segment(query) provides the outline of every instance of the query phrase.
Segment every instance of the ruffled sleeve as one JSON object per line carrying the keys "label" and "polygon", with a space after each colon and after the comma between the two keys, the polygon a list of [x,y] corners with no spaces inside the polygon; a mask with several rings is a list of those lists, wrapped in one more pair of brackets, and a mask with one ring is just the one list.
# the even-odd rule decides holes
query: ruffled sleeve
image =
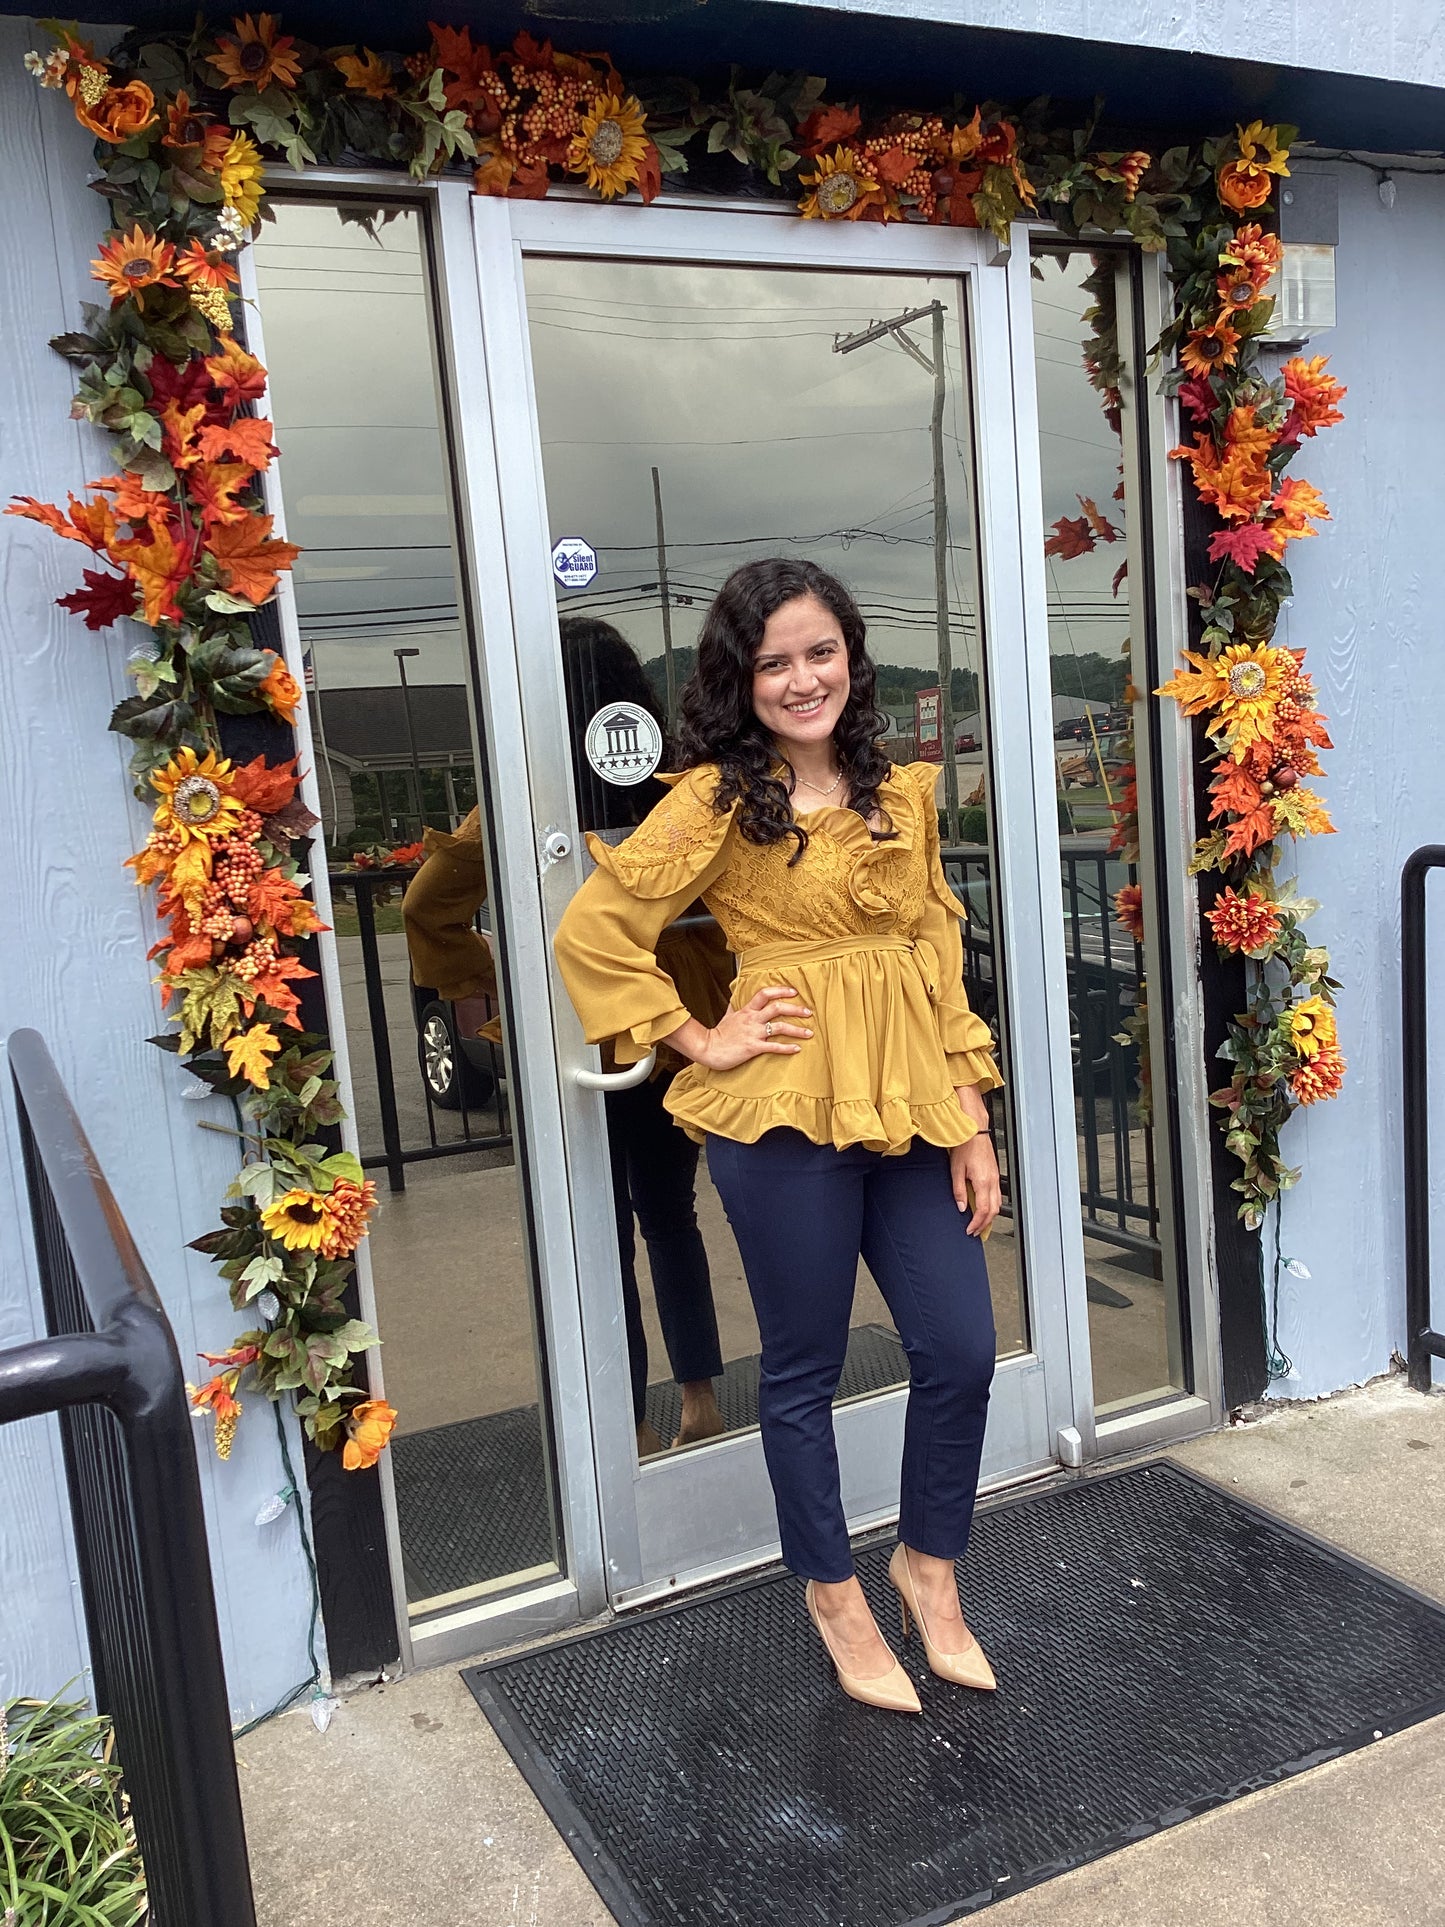
{"label": "ruffled sleeve", "polygon": [[614,847],[590,832],[586,841],[597,866],[566,908],[553,941],[563,980],[591,1044],[613,1039],[616,1063],[631,1064],[693,1016],[673,979],[657,960],[661,933],[711,885],[727,866],[735,809],[720,813],[712,806],[718,778],[715,766],[705,765],[676,777],[662,777],[672,790],[624,842]]}
{"label": "ruffled sleeve", "polygon": [[402,912],[413,982],[433,990],[442,999],[455,1000],[482,994],[496,996],[497,982],[492,951],[472,924],[477,911],[486,898],[487,888],[479,809],[473,809],[452,834],[428,827],[423,831],[427,857],[404,893]]}
{"label": "ruffled sleeve", "polygon": [[949,888],[942,864],[935,790],[941,766],[921,761],[905,769],[917,791],[928,871],[928,893],[918,936],[932,945],[939,959],[940,994],[933,1005],[952,1083],[956,1086],[974,1085],[984,1090],[1003,1087],[1003,1080],[992,1052],[993,1040],[987,1023],[970,1009],[963,983],[963,953],[961,927],[967,912]]}

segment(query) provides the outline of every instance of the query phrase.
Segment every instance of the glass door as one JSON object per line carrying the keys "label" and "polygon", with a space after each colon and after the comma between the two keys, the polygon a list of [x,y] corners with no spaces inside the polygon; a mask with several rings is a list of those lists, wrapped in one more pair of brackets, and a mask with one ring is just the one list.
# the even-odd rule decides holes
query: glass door
{"label": "glass door", "polygon": [[[1057,910],[1057,842],[1046,644],[1027,646],[1013,327],[1029,307],[1027,257],[996,261],[980,235],[815,226],[770,214],[478,201],[472,212],[504,580],[481,581],[484,679],[519,702],[521,758],[495,796],[516,852],[528,849],[547,937],[589,868],[582,831],[620,841],[661,795],[643,739],[667,743],[706,604],[737,562],[771,554],[810,558],[844,577],[863,606],[896,761],[936,760],[946,865],[968,912],[964,970],[970,1001],[993,1025],[1007,1087],[991,1099],[1006,1205],[987,1248],[999,1344],[983,1477],[997,1481],[1052,1462],[1074,1413],[1063,1281],[1084,1285],[1073,1159],[1069,1013]],[[759,1342],[739,1258],[705,1167],[660,1106],[667,1075],[621,1077],[586,1044],[548,955],[547,978],[511,1000],[518,1062],[555,1064],[556,1178],[533,1191],[540,1263],[553,1262],[553,1320],[574,1290],[608,1594],[620,1602],[770,1556],[777,1530],[755,1422]],[[907,1365],[878,1289],[861,1266],[836,1419],[846,1510],[858,1528],[896,1513]],[[664,939],[666,965],[700,1014],[733,974],[720,932],[700,903]],[[459,370],[462,412],[480,369]]]}

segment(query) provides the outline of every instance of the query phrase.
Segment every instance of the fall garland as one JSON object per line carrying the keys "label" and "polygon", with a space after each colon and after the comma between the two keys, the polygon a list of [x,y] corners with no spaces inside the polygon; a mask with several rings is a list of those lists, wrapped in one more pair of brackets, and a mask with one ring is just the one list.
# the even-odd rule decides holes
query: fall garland
{"label": "fall garland", "polygon": [[[215,1230],[195,1244],[218,1260],[235,1308],[253,1318],[192,1396],[215,1417],[217,1451],[228,1454],[244,1378],[273,1398],[292,1393],[308,1434],[354,1469],[375,1463],[397,1415],[357,1382],[357,1360],[377,1339],[343,1304],[375,1195],[355,1159],[325,1142],[343,1115],[324,1040],[303,1030],[296,983],[312,975],[299,947],[321,929],[297,858],[316,821],[299,801],[296,757],[236,765],[223,754],[219,717],[259,712],[291,726],[302,694],[277,654],[254,643],[251,622],[299,551],[273,536],[259,490],[276,450],[264,417],[265,371],[236,336],[237,252],[263,216],[267,157],[293,165],[384,162],[423,178],[465,162],[479,194],[539,197],[566,180],[609,200],[635,189],[646,203],[693,159],[795,199],[802,217],[987,227],[1006,238],[1012,221],[1039,213],[1073,236],[1122,233],[1169,258],[1177,309],[1160,345],[1184,362],[1168,379],[1196,428],[1187,458],[1200,496],[1222,523],[1209,548],[1220,574],[1194,592],[1205,627],[1183,670],[1159,691],[1210,717],[1212,822],[1193,863],[1226,879],[1207,916],[1217,943],[1252,960],[1250,1007],[1230,1029],[1233,1083],[1212,1100],[1226,1108],[1246,1223],[1299,1174],[1280,1162],[1277,1131],[1294,1107],[1334,1093],[1342,1075],[1326,954],[1299,933],[1311,905],[1275,881],[1279,839],[1331,828],[1319,799],[1301,783],[1328,742],[1301,656],[1270,641],[1289,583],[1282,556],[1327,511],[1308,484],[1281,477],[1299,442],[1336,419],[1340,390],[1317,361],[1295,360],[1271,383],[1258,372],[1258,340],[1273,307],[1264,289],[1280,251],[1258,219],[1286,162],[1287,131],[1254,125],[1199,148],[1109,150],[1096,144],[1097,122],[1060,128],[1039,105],[1014,116],[985,103],[950,113],[881,113],[827,100],[821,78],[772,75],[750,87],[738,69],[717,96],[677,79],[631,91],[605,55],[572,56],[525,33],[499,52],[473,43],[468,29],[433,27],[430,46],[402,58],[361,48],[320,49],[281,32],[275,15],[243,16],[226,31],[128,35],[106,56],[60,25],[51,51],[26,56],[42,86],[64,92],[89,131],[112,222],[92,270],[110,298],[52,344],[80,370],[73,414],[112,431],[116,469],[63,509],[22,498],[9,509],[84,545],[107,564],[60,602],[97,631],[129,618],[143,635],[127,664],[137,687],[110,719],[132,741],[137,793],[154,807],[153,830],[131,864],[158,892],[160,985],[176,1031],[158,1040],[237,1106],[245,1155]],[[1127,790],[1115,847],[1130,854]],[[1100,539],[1087,515],[1078,544]]]}

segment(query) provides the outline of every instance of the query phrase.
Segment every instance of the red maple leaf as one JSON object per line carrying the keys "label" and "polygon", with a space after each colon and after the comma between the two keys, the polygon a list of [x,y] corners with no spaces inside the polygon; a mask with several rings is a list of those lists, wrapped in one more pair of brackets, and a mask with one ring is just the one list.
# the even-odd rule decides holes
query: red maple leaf
{"label": "red maple leaf", "polygon": [[1260,556],[1268,552],[1271,536],[1269,528],[1256,522],[1246,522],[1237,527],[1219,530],[1211,539],[1208,554],[1211,561],[1229,560],[1246,573],[1252,575]]}
{"label": "red maple leaf", "polygon": [[57,600],[58,605],[84,617],[87,628],[95,631],[111,625],[119,618],[132,616],[136,610],[137,584],[128,576],[114,576],[104,572],[83,570],[85,587]]}
{"label": "red maple leaf", "polygon": [[497,71],[489,48],[473,46],[468,26],[458,29],[429,23],[433,41],[433,52],[438,65],[453,77],[443,83],[447,109],[468,109],[485,104],[492,98],[483,83],[486,78]]}
{"label": "red maple leaf", "polygon": [[639,165],[638,188],[644,204],[650,204],[661,190],[661,158],[655,143],[648,142]]}
{"label": "red maple leaf", "polygon": [[1045,541],[1044,554],[1067,560],[1092,551],[1097,546],[1087,518],[1082,516],[1078,518],[1061,517],[1052,525],[1056,533]]}
{"label": "red maple leaf", "polygon": [[1208,376],[1193,376],[1180,385],[1177,398],[1196,422],[1203,422],[1213,414],[1218,403]]}
{"label": "red maple leaf", "polygon": [[195,356],[179,366],[161,354],[156,354],[145,372],[145,378],[150,387],[155,412],[161,413],[169,403],[182,412],[199,405],[211,406],[211,379],[203,359]]}

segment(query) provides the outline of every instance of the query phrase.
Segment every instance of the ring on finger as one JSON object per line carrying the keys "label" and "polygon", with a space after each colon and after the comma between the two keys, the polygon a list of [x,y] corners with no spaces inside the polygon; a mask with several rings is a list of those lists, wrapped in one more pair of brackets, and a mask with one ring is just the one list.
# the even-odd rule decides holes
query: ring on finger
{"label": "ring on finger", "polygon": [[772,1021],[766,1021],[764,1027],[765,1038],[771,1039],[774,1027]]}

